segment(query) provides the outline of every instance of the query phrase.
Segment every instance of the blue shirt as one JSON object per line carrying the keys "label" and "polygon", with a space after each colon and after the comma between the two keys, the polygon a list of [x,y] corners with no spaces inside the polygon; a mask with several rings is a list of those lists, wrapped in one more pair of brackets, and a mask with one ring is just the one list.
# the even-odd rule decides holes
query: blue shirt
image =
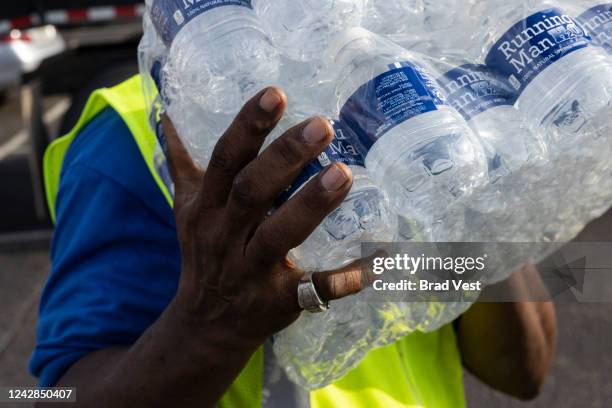
{"label": "blue shirt", "polygon": [[180,254],[172,211],[151,175],[129,130],[116,112],[109,108],[99,114],[74,140],[65,156],[56,204],[57,224],[51,250],[52,269],[41,298],[36,346],[30,361],[30,370],[39,380],[40,386],[53,386],[72,364],[82,357],[94,351],[110,347],[133,344],[148,327],[157,319],[176,293],[180,269]]}

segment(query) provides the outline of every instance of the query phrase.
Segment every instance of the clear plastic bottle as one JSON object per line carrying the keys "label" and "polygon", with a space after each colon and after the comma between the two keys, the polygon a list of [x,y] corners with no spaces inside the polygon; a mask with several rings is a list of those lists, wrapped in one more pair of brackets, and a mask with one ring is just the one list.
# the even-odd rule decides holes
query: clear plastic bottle
{"label": "clear plastic bottle", "polygon": [[444,94],[434,78],[432,68],[418,55],[407,51],[393,43],[364,29],[356,28],[341,33],[330,46],[330,69],[336,73],[337,81],[336,91],[340,121],[355,133],[364,152],[366,167],[375,183],[387,193],[393,208],[398,214],[427,223],[442,216],[448,205],[460,197],[471,194],[472,190],[486,181],[487,166],[482,146],[459,113],[446,103]]}
{"label": "clear plastic bottle", "polygon": [[367,0],[311,0],[289,1],[265,0],[254,0],[254,7],[261,20],[270,31],[273,41],[286,57],[299,61],[319,61],[329,42],[334,35],[344,29],[360,25],[365,12]]}
{"label": "clear plastic bottle", "polygon": [[284,203],[325,167],[334,162],[344,163],[351,169],[353,176],[353,187],[344,202],[330,214],[302,245],[292,251],[292,256],[300,267],[309,270],[325,270],[340,267],[361,257],[361,242],[386,242],[392,240],[396,232],[396,219],[390,212],[387,197],[372,181],[366,171],[360,150],[356,147],[353,134],[337,121],[332,121],[335,133],[334,139],[328,148],[299,175],[292,185],[278,200],[278,204]]}
{"label": "clear plastic bottle", "polygon": [[[540,134],[531,130],[514,107],[516,96],[515,91],[505,78],[483,65],[447,59],[438,63],[438,67],[446,72],[438,80],[448,96],[448,103],[460,112],[464,118],[480,139],[486,152],[489,163],[489,173],[492,182],[506,173],[530,169],[534,165],[541,164],[547,159],[547,148]],[[527,170],[524,174],[524,183],[534,182],[528,178],[537,178],[541,176]]]}
{"label": "clear plastic bottle", "polygon": [[277,82],[280,66],[278,54],[252,8],[250,0],[146,0],[147,10],[153,25],[167,49],[167,56],[163,71],[164,96],[168,102],[167,110],[188,147],[201,164],[205,165],[210,148],[244,102],[261,89]]}
{"label": "clear plastic bottle", "polygon": [[143,89],[147,114],[151,128],[155,128],[157,122],[156,111],[161,105],[161,99],[159,89],[162,88],[161,79],[161,72],[167,53],[165,46],[154,29],[149,14],[143,15],[143,36],[139,42],[138,51],[138,55],[139,71],[142,77]]}
{"label": "clear plastic bottle", "polygon": [[[593,46],[591,38],[571,16],[554,1],[529,0],[522,6],[499,1],[478,3],[481,9],[471,13],[482,18],[473,25],[477,28],[473,38],[480,44],[479,51],[487,66],[497,71],[508,79],[518,95],[516,106],[531,127],[536,131],[541,130],[547,139],[547,144],[559,152],[569,152],[576,158],[593,155],[592,140],[609,136],[611,123],[609,119],[612,112],[612,62],[603,49]],[[600,141],[602,146],[608,142]]]}
{"label": "clear plastic bottle", "polygon": [[421,32],[425,18],[425,2],[422,0],[369,0],[368,5],[367,12],[363,20],[363,27],[377,34],[389,35],[412,34]]}
{"label": "clear plastic bottle", "polygon": [[565,0],[563,6],[582,26],[591,35],[594,45],[602,47],[610,54],[612,54],[612,2],[604,0],[575,0],[569,1]]}
{"label": "clear plastic bottle", "polygon": [[[378,34],[391,35],[422,35],[428,32],[446,30],[458,25],[465,20],[470,7],[477,0],[463,0],[459,2],[455,0],[368,0],[368,10],[363,22],[363,27]],[[457,30],[456,33],[467,39],[468,35],[465,30],[461,31]]]}

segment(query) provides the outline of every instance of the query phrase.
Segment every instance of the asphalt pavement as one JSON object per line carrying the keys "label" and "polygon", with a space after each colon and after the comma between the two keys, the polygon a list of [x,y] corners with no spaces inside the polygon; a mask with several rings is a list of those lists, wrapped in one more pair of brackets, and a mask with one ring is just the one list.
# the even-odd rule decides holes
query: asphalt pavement
{"label": "asphalt pavement", "polygon": [[[0,217],[0,386],[28,386],[36,383],[27,370],[27,361],[34,344],[38,299],[49,270],[48,250],[49,242],[49,221],[37,219],[32,203],[31,176],[28,164],[28,140],[23,138],[17,94],[13,93],[6,104],[0,107],[0,189],[2,195]],[[520,408],[581,407],[603,408],[612,405],[612,383],[607,377],[612,370],[612,303],[571,303],[561,302],[557,305],[559,330],[558,354],[542,395],[535,400],[527,403],[515,400],[491,390],[466,373],[466,388],[470,407]],[[612,211],[603,218],[592,223],[578,239],[584,241],[612,241]],[[50,125],[57,125],[61,111],[65,105],[65,97],[45,100],[45,111]],[[28,406],[21,403],[15,407]],[[612,278],[609,291],[612,293]],[[0,407],[11,405],[0,403]]]}

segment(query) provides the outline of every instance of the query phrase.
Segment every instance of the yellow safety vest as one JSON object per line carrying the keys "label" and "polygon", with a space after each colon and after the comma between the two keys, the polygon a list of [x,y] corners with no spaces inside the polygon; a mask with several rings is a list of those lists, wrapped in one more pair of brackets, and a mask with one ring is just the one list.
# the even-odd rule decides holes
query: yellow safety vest
{"label": "yellow safety vest", "polygon": [[[390,345],[370,351],[360,364],[337,382],[309,393],[311,408],[405,408],[409,407],[438,408],[461,408],[465,406],[461,361],[453,328],[449,325],[431,333],[413,333]],[[140,76],[136,76],[113,88],[100,89],[92,94],[77,125],[69,134],[54,141],[46,151],[44,159],[44,177],[47,197],[51,216],[55,222],[55,203],[59,187],[63,159],[71,143],[83,128],[101,111],[110,107],[120,115],[129,129],[151,174],[171,207],[173,202],[172,195],[156,170],[155,157],[157,139],[148,125]],[[255,408],[262,407],[264,379],[264,352],[262,347],[252,357],[249,362],[219,403],[221,408]]]}

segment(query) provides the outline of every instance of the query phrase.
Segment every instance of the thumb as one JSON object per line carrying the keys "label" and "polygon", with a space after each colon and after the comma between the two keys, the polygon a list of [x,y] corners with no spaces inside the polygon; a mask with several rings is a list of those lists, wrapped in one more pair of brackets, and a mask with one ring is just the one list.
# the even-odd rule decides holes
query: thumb
{"label": "thumb", "polygon": [[383,250],[378,249],[374,254],[355,261],[339,269],[335,270],[316,273],[312,275],[313,284],[320,295],[325,301],[335,300],[358,293],[367,287],[373,282],[374,276],[372,272],[372,264],[375,258],[380,257],[386,257],[387,253]]}

